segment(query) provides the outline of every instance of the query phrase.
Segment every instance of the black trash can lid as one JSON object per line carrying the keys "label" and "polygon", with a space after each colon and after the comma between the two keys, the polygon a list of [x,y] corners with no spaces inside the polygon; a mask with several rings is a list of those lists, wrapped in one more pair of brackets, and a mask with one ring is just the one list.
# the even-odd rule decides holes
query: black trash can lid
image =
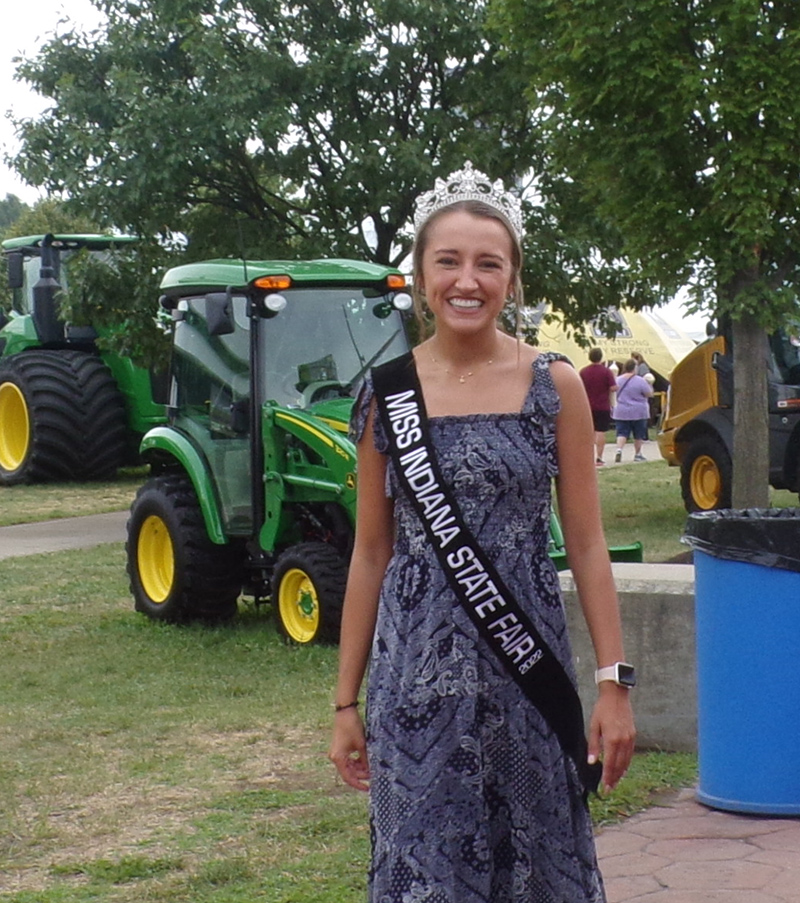
{"label": "black trash can lid", "polygon": [[748,509],[726,509],[694,513],[689,516],[682,541],[692,547],[718,558],[780,568],[800,572],[800,508],[752,508]]}

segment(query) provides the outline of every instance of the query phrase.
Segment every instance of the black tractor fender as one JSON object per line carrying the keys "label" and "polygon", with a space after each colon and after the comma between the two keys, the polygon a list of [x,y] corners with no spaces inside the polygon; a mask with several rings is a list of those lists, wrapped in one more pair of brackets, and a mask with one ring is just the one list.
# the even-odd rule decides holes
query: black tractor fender
{"label": "black tractor fender", "polygon": [[677,460],[682,463],[687,449],[689,448],[693,441],[702,436],[715,436],[724,446],[732,458],[733,448],[733,413],[731,409],[714,407],[708,409],[684,425],[677,433],[675,439],[675,447]]}

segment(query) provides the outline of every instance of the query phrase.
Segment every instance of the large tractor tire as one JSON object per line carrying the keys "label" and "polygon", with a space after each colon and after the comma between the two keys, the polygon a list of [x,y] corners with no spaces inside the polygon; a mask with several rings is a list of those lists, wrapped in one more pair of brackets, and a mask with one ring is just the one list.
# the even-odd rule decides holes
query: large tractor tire
{"label": "large tractor tire", "polygon": [[124,402],[111,374],[100,358],[93,354],[77,351],[33,350],[14,355],[0,362],[0,485],[68,480],[81,481],[111,478],[123,461],[126,450],[126,428]]}
{"label": "large tractor tire", "polygon": [[176,623],[184,623],[195,620],[218,622],[231,619],[237,613],[237,601],[242,585],[243,562],[241,549],[234,544],[217,545],[208,538],[198,499],[190,480],[181,474],[154,477],[140,488],[132,505],[127,528],[127,568],[136,609],[153,619]]}
{"label": "large tractor tire", "polygon": [[713,510],[731,507],[732,491],[732,463],[728,451],[720,440],[711,436],[703,436],[692,441],[681,463],[681,489],[685,508],[690,513],[700,511]]}
{"label": "large tractor tire", "polygon": [[291,547],[281,555],[276,565],[272,580],[272,604],[279,630],[290,641],[300,644],[316,642],[338,643],[348,566],[346,560],[330,545],[320,542],[308,542]]}

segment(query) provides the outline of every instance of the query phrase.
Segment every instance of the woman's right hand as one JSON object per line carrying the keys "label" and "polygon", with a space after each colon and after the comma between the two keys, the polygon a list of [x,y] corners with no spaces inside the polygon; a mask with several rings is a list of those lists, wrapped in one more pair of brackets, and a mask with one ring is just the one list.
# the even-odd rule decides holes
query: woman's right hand
{"label": "woman's right hand", "polygon": [[370,775],[363,722],[356,708],[352,707],[336,712],[334,716],[334,728],[329,757],[346,783],[358,790],[368,791]]}

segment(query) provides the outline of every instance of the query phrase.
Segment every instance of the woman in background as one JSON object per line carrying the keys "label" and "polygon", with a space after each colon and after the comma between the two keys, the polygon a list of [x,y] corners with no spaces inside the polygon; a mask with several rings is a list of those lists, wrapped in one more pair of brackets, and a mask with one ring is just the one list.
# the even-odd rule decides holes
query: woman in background
{"label": "woman in background", "polygon": [[637,361],[633,357],[625,363],[622,374],[617,379],[616,403],[612,415],[616,425],[616,442],[615,463],[622,463],[622,451],[628,438],[633,435],[635,463],[647,460],[642,453],[643,442],[648,438],[648,424],[650,416],[649,399],[653,394],[652,384],[644,377],[637,375]]}

